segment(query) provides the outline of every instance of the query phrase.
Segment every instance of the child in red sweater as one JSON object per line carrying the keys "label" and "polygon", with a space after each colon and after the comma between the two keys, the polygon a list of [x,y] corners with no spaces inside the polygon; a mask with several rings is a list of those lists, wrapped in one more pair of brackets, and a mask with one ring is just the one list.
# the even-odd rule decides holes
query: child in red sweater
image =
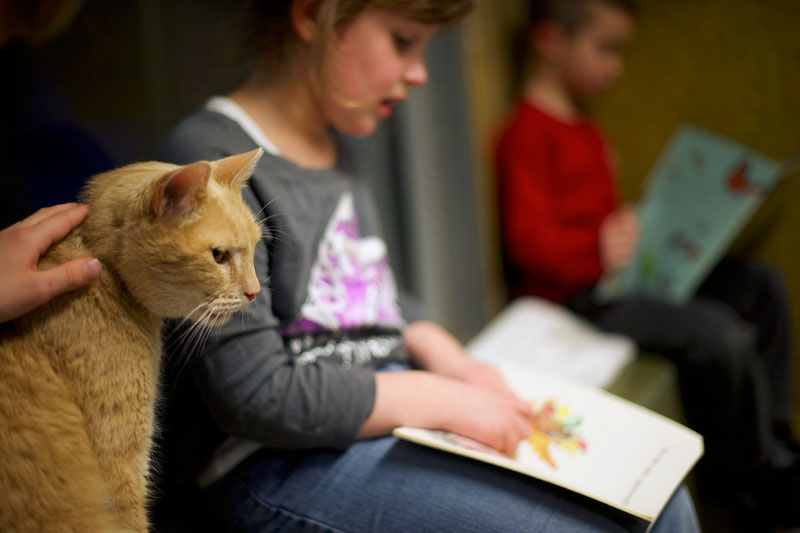
{"label": "child in red sweater", "polygon": [[605,306],[595,305],[588,295],[603,273],[626,265],[632,257],[639,234],[635,209],[617,202],[613,176],[614,163],[605,140],[585,112],[623,71],[622,51],[634,29],[635,6],[624,0],[541,0],[532,2],[528,40],[533,56],[521,97],[497,144],[498,195],[507,279],[512,295],[534,295],[565,304],[606,330],[629,335],[643,348],[671,357],[677,364],[687,422],[706,437],[706,454],[697,473],[700,495],[725,504],[738,513],[736,524],[745,528],[767,524],[790,526],[800,525],[800,462],[797,445],[789,430],[789,365],[790,359],[788,307],[780,274],[766,267],[722,261],[688,304],[677,306],[638,297]]}

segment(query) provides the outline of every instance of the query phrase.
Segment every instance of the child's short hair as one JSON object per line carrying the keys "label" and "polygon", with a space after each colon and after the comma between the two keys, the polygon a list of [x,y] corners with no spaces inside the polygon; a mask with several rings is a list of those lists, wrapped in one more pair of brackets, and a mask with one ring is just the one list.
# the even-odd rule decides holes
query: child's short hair
{"label": "child's short hair", "polygon": [[592,6],[600,4],[622,10],[633,18],[637,15],[638,10],[634,0],[532,0],[529,5],[529,27],[533,27],[540,22],[546,20],[552,20],[564,28],[568,34],[573,34],[583,26],[590,18]]}
{"label": "child's short hair", "polygon": [[[316,53],[320,62],[324,61],[328,52],[336,30],[354,19],[367,8],[379,8],[403,13],[413,20],[427,24],[446,26],[457,22],[471,10],[475,0],[319,0],[318,7],[319,33],[315,39]],[[259,56],[259,60],[269,71],[274,71],[286,64],[287,55],[296,43],[296,36],[290,20],[290,10],[293,0],[251,0],[253,26],[249,48]]]}

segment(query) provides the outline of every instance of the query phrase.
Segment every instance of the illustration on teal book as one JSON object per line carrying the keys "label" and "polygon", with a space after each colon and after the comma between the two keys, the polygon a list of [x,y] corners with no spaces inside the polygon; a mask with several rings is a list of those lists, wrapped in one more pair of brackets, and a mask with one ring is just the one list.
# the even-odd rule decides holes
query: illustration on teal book
{"label": "illustration on teal book", "polygon": [[675,132],[651,171],[645,184],[645,191],[637,209],[640,228],[640,239],[633,259],[627,267],[603,278],[596,288],[594,298],[601,303],[637,294],[676,304],[682,304],[689,299],[784,173],[782,165],[737,142],[695,126],[682,125]]}

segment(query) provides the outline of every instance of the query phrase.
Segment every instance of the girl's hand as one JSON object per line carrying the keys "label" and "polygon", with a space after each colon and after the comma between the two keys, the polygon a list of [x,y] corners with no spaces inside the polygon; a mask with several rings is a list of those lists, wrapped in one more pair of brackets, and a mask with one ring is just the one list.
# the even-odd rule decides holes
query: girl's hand
{"label": "girl's hand", "polygon": [[504,394],[486,386],[481,386],[424,371],[407,371],[403,372],[379,372],[375,373],[376,385],[376,397],[373,411],[362,427],[358,436],[363,438],[389,434],[394,427],[405,426],[445,430],[473,439],[506,454],[513,453],[521,440],[527,438],[531,431],[531,406],[511,394]]}
{"label": "girl's hand", "polygon": [[625,205],[606,217],[601,224],[599,238],[600,258],[605,269],[611,271],[621,268],[629,264],[633,257],[639,237],[639,230],[638,219],[635,211],[630,205]]}
{"label": "girl's hand", "polygon": [[431,372],[488,388],[505,395],[514,396],[513,392],[509,389],[499,372],[495,368],[471,358],[459,342],[443,328],[434,322],[428,321],[419,321],[409,324],[404,332],[404,340],[415,362],[418,366]]}
{"label": "girl's hand", "polygon": [[516,397],[514,393],[509,388],[501,374],[496,368],[484,363],[470,358],[465,364],[461,373],[456,377],[461,380],[475,385],[493,390],[498,393],[511,396]]}
{"label": "girl's hand", "polygon": [[465,393],[458,393],[458,398],[452,399],[453,403],[446,407],[451,413],[444,425],[443,429],[471,438],[505,454],[513,454],[521,441],[529,437],[531,432],[531,406],[512,395],[486,387],[466,384]]}

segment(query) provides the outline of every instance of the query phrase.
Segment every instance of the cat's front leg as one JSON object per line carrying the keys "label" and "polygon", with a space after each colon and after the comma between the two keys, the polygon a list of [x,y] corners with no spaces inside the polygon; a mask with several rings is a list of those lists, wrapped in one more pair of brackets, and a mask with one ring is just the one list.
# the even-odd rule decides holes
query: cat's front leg
{"label": "cat's front leg", "polygon": [[[152,424],[150,418],[140,416],[128,417],[114,424],[110,424],[104,429],[116,428],[115,431],[107,431],[104,439],[99,441],[108,444],[98,455],[98,460],[103,471],[114,504],[123,520],[124,526],[138,532],[147,533],[148,523],[146,510],[147,496],[147,477],[151,444]],[[126,411],[118,410],[129,415],[137,411],[131,409]]]}
{"label": "cat's front leg", "polygon": [[147,496],[147,483],[140,467],[129,464],[116,470],[112,491],[114,501],[123,521],[124,526],[136,532],[147,533],[148,529],[148,520],[146,508]]}

